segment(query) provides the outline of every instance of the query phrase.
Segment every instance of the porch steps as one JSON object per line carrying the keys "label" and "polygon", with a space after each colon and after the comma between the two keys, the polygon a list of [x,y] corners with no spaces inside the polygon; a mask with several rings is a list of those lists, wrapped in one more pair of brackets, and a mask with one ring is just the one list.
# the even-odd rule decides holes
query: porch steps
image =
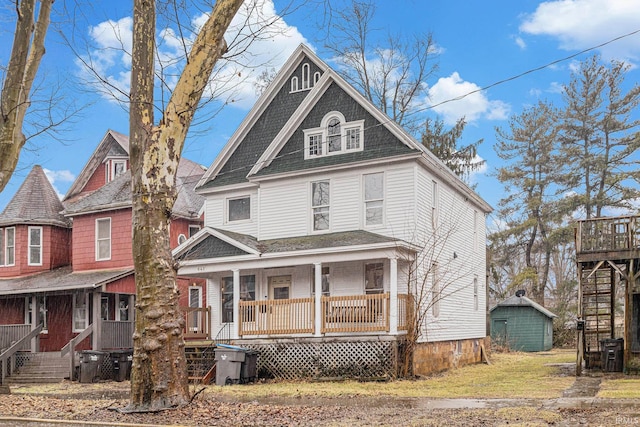
{"label": "porch steps", "polygon": [[64,379],[69,377],[69,357],[61,357],[61,352],[25,353],[24,364],[18,368],[12,375],[6,378],[8,384],[29,384],[52,383],[62,382]]}

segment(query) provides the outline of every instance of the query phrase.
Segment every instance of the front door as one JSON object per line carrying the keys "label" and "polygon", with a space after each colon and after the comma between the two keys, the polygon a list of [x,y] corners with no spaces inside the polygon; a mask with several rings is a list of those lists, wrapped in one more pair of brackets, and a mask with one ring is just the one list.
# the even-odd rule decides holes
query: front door
{"label": "front door", "polygon": [[270,330],[285,330],[290,329],[291,326],[289,320],[289,305],[287,301],[290,297],[291,279],[291,275],[285,275],[281,276],[273,276],[268,278],[269,295],[270,305],[268,325]]}

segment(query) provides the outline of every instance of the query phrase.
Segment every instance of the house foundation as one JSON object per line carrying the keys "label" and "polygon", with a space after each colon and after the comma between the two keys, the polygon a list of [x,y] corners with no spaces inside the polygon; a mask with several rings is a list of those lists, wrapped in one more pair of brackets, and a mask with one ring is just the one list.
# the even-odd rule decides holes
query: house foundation
{"label": "house foundation", "polygon": [[490,337],[481,338],[421,343],[417,343],[414,351],[413,360],[413,373],[417,376],[425,376],[450,369],[482,362],[483,358],[483,352],[490,348]]}

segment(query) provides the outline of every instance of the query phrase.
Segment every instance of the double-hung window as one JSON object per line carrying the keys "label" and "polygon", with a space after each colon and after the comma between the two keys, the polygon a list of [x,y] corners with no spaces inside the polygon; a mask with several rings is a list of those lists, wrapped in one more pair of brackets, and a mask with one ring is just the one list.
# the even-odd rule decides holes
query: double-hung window
{"label": "double-hung window", "polygon": [[96,219],[96,236],[95,249],[96,261],[109,260],[111,259],[111,218]]}
{"label": "double-hung window", "polygon": [[368,226],[383,225],[384,183],[384,174],[382,173],[377,173],[364,175],[364,201],[365,225]]}
{"label": "double-hung window", "polygon": [[28,265],[42,265],[42,227],[28,227],[29,240]]}
{"label": "double-hung window", "polygon": [[330,226],[330,184],[328,180],[326,181],[312,182],[312,215],[313,231],[320,231],[329,230]]}
{"label": "double-hung window", "polygon": [[15,265],[15,227],[9,227],[4,229],[0,229],[0,266],[11,266]]}

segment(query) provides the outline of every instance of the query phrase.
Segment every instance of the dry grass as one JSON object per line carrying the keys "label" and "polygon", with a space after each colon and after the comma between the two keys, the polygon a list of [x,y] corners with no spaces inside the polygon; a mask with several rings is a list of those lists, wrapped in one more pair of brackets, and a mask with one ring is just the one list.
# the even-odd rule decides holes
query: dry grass
{"label": "dry grass", "polygon": [[549,365],[561,363],[569,363],[575,360],[575,352],[558,350],[549,352],[533,353],[508,353],[494,354],[491,358],[492,365],[481,364],[462,367],[429,378],[413,381],[401,380],[384,383],[364,383],[353,381],[319,383],[315,382],[267,382],[248,387],[243,385],[222,387],[210,386],[211,392],[240,397],[246,399],[263,397],[338,397],[351,396],[374,397],[390,396],[397,397],[478,398],[556,398],[573,383],[574,377],[558,375],[558,367]]}
{"label": "dry grass", "polygon": [[603,379],[600,386],[600,390],[596,397],[609,398],[627,398],[636,399],[640,398],[640,377],[634,376],[635,377],[615,378],[607,378]]}
{"label": "dry grass", "polygon": [[[365,397],[384,397],[388,396],[402,398],[426,397],[441,398],[556,398],[574,382],[574,376],[559,376],[559,368],[553,364],[574,362],[576,354],[571,350],[555,350],[550,352],[530,353],[499,353],[491,355],[491,365],[481,364],[473,365],[451,370],[428,378],[417,380],[402,380],[378,383],[350,381],[332,382],[284,381],[265,381],[253,385],[215,386],[208,386],[208,393],[218,394],[248,400],[259,398],[316,397],[332,398],[356,396]],[[12,393],[21,394],[70,394],[91,392],[93,396],[114,391],[129,392],[129,383],[108,382],[93,384],[82,384],[67,381],[57,384],[47,384],[32,386],[12,387]],[[599,396],[608,397],[640,397],[640,379],[634,380],[603,380],[603,390]]]}

